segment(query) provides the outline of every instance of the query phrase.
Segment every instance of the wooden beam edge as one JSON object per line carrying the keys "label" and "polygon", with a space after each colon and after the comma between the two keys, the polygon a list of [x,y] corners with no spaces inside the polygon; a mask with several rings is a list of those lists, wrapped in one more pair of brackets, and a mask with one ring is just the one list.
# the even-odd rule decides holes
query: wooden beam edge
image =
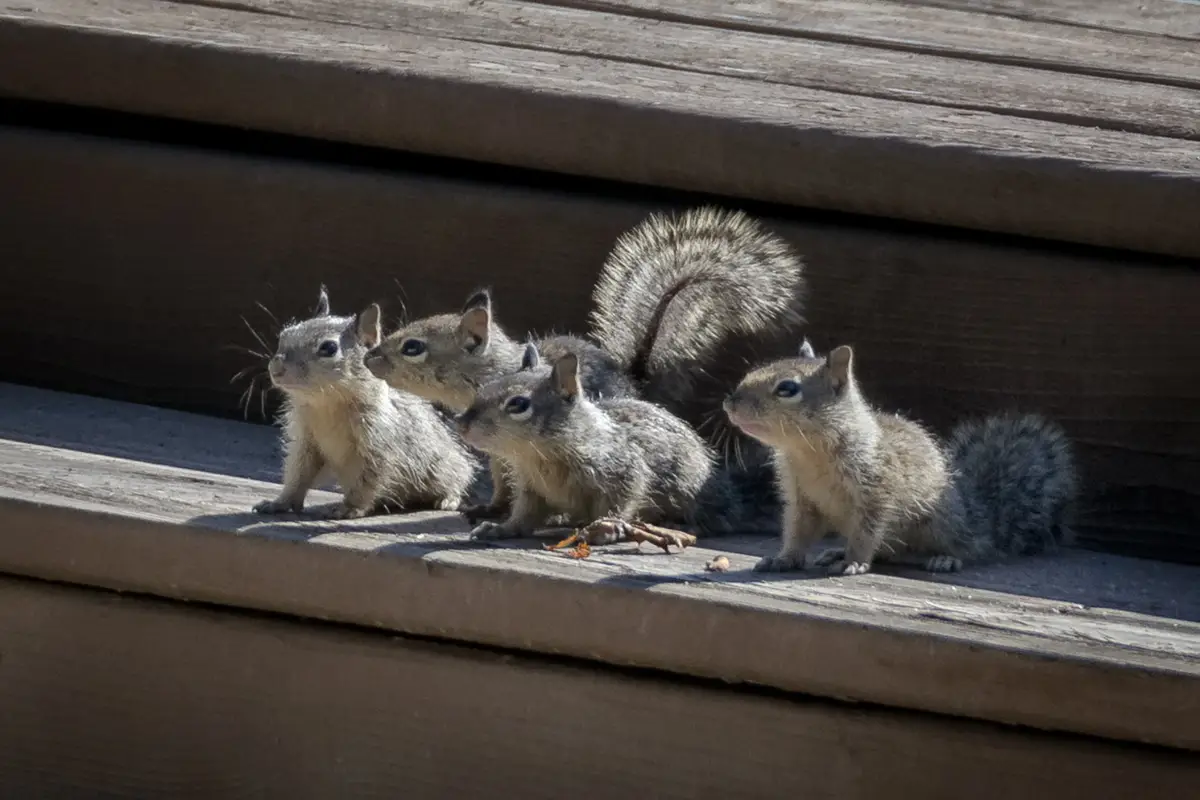
{"label": "wooden beam edge", "polygon": [[[967,124],[942,108],[918,112],[912,104],[774,86],[770,103],[742,96],[728,115],[716,115],[694,105],[696,86],[657,90],[653,103],[634,101],[612,91],[620,77],[599,75],[586,92],[530,74],[439,71],[414,56],[386,66],[296,52],[286,59],[212,39],[176,40],[89,26],[48,24],[11,15],[0,17],[0,93],[10,96],[238,127],[732,197],[1186,257],[1200,257],[1200,229],[1184,223],[1185,209],[1200,201],[1200,174],[1178,166],[1090,163],[1082,140],[1127,135],[1011,118],[1010,148],[992,143],[922,141],[920,130]],[[824,114],[798,125],[788,114],[823,97],[855,105],[863,118],[904,106],[907,115],[927,113],[937,118],[911,121],[909,134],[880,134],[826,123]],[[732,97],[762,90],[755,82],[663,71],[678,80],[716,82]],[[1130,148],[1176,147],[1176,140],[1132,136]],[[1036,130],[1049,133],[1046,149],[1026,140]],[[221,91],[178,91],[220,80]],[[577,57],[601,72],[607,62]],[[248,25],[264,17],[237,11]],[[197,7],[196,13],[235,13]],[[73,71],[60,68],[67,60],[78,63]],[[112,76],[145,75],[134,82]],[[321,110],[336,97],[336,109]]]}
{"label": "wooden beam edge", "polygon": [[653,669],[806,694],[1200,751],[1200,671],[1166,658],[1104,654],[1104,648],[1072,647],[1037,636],[989,638],[986,631],[965,635],[935,621],[907,626],[827,609],[799,613],[780,600],[779,608],[728,602],[712,586],[676,584],[636,588],[619,579],[606,586],[503,568],[472,551],[444,551],[417,558],[365,552],[184,525],[104,509],[16,498],[6,491],[0,499],[0,571],[18,575],[384,629],[400,633]]}

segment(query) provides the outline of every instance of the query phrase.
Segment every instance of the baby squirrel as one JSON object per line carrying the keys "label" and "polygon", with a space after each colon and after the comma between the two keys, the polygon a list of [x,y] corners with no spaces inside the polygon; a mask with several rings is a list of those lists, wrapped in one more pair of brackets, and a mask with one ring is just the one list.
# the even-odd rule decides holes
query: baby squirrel
{"label": "baby squirrel", "polygon": [[[733,353],[739,343],[764,345],[768,337],[790,332],[802,322],[801,307],[805,287],[800,260],[786,243],[742,212],[703,207],[677,215],[654,214],[620,237],[603,265],[593,296],[590,337],[554,336],[533,341],[543,361],[554,362],[569,354],[575,356],[580,390],[589,400],[638,397],[660,403],[695,426],[745,370]],[[444,314],[416,321],[393,333],[366,355],[368,369],[394,386],[463,413],[484,383],[519,371],[525,348],[503,331],[495,319],[488,291],[474,293],[459,314]],[[494,495],[487,509],[471,509],[473,517],[500,517],[509,503],[502,459],[492,459]],[[719,392],[708,391],[709,384],[721,387]],[[722,378],[731,367],[738,372]]]}
{"label": "baby squirrel", "polygon": [[285,450],[283,490],[277,498],[256,504],[254,511],[267,514],[301,510],[306,493],[328,467],[344,490],[344,500],[328,514],[335,518],[357,518],[383,508],[430,507],[456,510],[472,483],[479,465],[456,435],[447,416],[422,399],[392,389],[363,367],[363,354],[380,340],[379,306],[373,305],[356,318],[330,315],[328,294],[322,286],[315,317],[288,325],[280,333],[277,351],[267,364],[271,383],[285,394],[283,421]]}
{"label": "baby squirrel", "polygon": [[[457,413],[465,411],[473,400],[478,387],[491,380],[520,370],[524,346],[510,338],[494,320],[490,291],[484,289],[471,294],[459,314],[441,314],[416,321],[390,336],[366,354],[365,363],[370,372],[398,389],[440,404]],[[548,357],[557,358],[567,354],[574,354],[581,366],[583,390],[591,397],[633,397],[636,391],[630,379],[606,352],[582,338],[557,334],[537,342]],[[471,520],[500,516],[507,510],[510,500],[510,487],[503,461],[492,458],[489,465],[492,481],[492,498],[486,506],[468,506],[461,510]]]}
{"label": "baby squirrel", "polygon": [[479,389],[471,406],[456,419],[462,439],[508,464],[516,493],[511,513],[504,522],[482,521],[471,533],[476,538],[505,538],[527,535],[556,515],[564,516],[571,525],[587,524],[604,517],[651,522],[680,519],[701,534],[727,532],[741,516],[740,501],[727,473],[718,467],[713,451],[688,424],[656,404],[632,398],[588,398],[580,383],[580,361],[573,352],[560,356],[550,367],[543,364],[535,344],[527,344],[520,371],[487,383]]}
{"label": "baby squirrel", "polygon": [[852,348],[841,345],[819,359],[806,339],[797,358],[779,361],[750,372],[722,406],[733,424],[773,448],[784,511],[782,546],[778,554],[761,560],[754,569],[764,572],[802,569],[808,547],[831,528],[846,537],[846,548],[825,553],[814,561],[836,575],[868,573],[873,560],[921,566],[934,573],[958,570],[964,563],[1048,551],[1069,540],[1068,516],[1074,503],[1078,480],[1068,439],[1061,427],[1037,415],[1006,414],[960,425],[943,447],[915,421],[873,409],[863,397],[854,377]]}

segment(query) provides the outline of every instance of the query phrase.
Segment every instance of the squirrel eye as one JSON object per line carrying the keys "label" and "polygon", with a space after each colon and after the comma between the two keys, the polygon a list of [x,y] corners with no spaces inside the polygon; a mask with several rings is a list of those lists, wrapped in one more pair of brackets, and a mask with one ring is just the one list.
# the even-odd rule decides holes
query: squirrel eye
{"label": "squirrel eye", "polygon": [[338,352],[339,348],[337,342],[332,340],[328,340],[321,343],[317,350],[318,355],[326,358],[335,356]]}
{"label": "squirrel eye", "polygon": [[416,339],[409,339],[403,342],[401,349],[401,354],[406,357],[415,358],[423,355],[426,351],[426,346],[423,341]]}
{"label": "squirrel eye", "polygon": [[529,416],[531,412],[531,401],[529,397],[523,396],[515,396],[508,399],[504,405],[505,412],[514,417],[522,419]]}
{"label": "squirrel eye", "polygon": [[797,398],[800,394],[800,386],[797,381],[788,379],[779,382],[774,389],[774,395],[782,399],[790,399]]}

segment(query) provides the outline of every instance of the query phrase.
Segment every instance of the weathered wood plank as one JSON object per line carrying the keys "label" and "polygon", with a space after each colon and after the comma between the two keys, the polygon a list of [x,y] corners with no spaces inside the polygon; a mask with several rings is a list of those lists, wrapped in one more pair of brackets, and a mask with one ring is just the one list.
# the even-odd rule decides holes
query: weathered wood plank
{"label": "weathered wood plank", "polygon": [[0,583],[0,645],[4,653],[0,700],[6,715],[0,730],[0,793],[7,797],[236,799],[256,797],[555,798],[577,795],[582,784],[589,798],[776,798],[781,782],[803,780],[805,798],[865,800],[901,793],[933,800],[1083,793],[1094,800],[1185,797],[1199,777],[1195,756],[877,709],[864,710],[576,666],[284,620],[227,613],[4,578]]}
{"label": "weathered wood plank", "polygon": [[1048,20],[1104,30],[1142,32],[1183,39],[1200,39],[1200,14],[1193,0],[1140,0],[1134,3],[1123,0],[994,0],[916,0],[922,5],[955,9],[962,8],[996,14],[1005,14],[1019,19]]}
{"label": "weathered wood plank", "polygon": [[[377,299],[395,313],[402,292],[413,315],[455,308],[476,284],[493,285],[501,318],[513,331],[583,329],[594,275],[617,235],[655,208],[678,208],[687,198],[618,200],[393,172],[375,172],[0,129],[0,179],[21,192],[0,193],[6,256],[23,267],[7,275],[0,333],[17,342],[36,336],[39,348],[17,348],[6,356],[5,373],[10,379],[199,410],[234,413],[242,385],[228,379],[254,361],[227,346],[259,347],[240,319],[244,315],[269,338],[272,324],[255,300],[283,319],[310,309],[318,283],[329,284],[336,308],[348,311]],[[808,258],[808,333],[822,346],[848,340],[858,348],[870,394],[887,407],[908,410],[942,431],[968,415],[1016,407],[1044,412],[1062,420],[1077,443],[1089,490],[1084,541],[1135,555],[1200,562],[1200,339],[1200,283],[1195,272],[1141,258],[1109,258],[815,221],[807,216],[766,220]]]}
{"label": "weathered wood plank", "polygon": [[[490,546],[465,541],[466,526],[458,515],[430,512],[341,523],[261,518],[246,509],[275,490],[270,483],[224,474],[223,460],[245,452],[241,474],[257,474],[274,454],[266,428],[208,419],[193,430],[190,415],[15,389],[5,392],[0,462],[0,570],[14,574],[373,626],[403,632],[658,669],[798,692],[1200,750],[1200,599],[1194,591],[1200,569],[1074,552],[935,579],[907,571],[845,579],[763,576],[748,571],[756,556],[775,545],[771,539],[731,537],[709,542],[730,552],[731,572],[716,575],[701,568],[716,552],[704,547],[669,556],[613,545],[583,563],[542,551],[529,541]],[[28,443],[49,429],[67,431],[59,446]],[[141,449],[145,459],[103,456],[112,439],[128,454]],[[75,406],[72,424],[36,422],[40,415],[64,416]],[[311,502],[333,501],[334,495],[317,494]],[[81,450],[69,442],[86,436]]]}
{"label": "weathered wood plank", "polygon": [[0,94],[134,112],[362,144],[738,197],[1189,256],[1200,256],[1200,234],[1189,211],[1200,203],[1200,174],[1191,142],[816,90],[573,55],[472,43],[237,11],[140,0],[46,0],[33,9],[11,0],[0,11]]}
{"label": "weathered wood plank", "polygon": [[1074,125],[1194,140],[1200,139],[1200,120],[1194,112],[1200,101],[1200,55],[1193,74],[1195,89],[1143,84],[1114,79],[947,58],[928,54],[914,59],[912,53],[834,42],[827,42],[653,20],[511,0],[405,0],[401,5],[385,0],[247,0],[245,8],[303,19],[562,53],[842,93],[1061,122]]}
{"label": "weathered wood plank", "polygon": [[894,0],[652,0],[532,0],[544,5],[595,10],[636,16],[648,20],[676,21],[721,28],[871,46],[906,52],[939,54],[972,61],[1022,65],[1036,68],[1116,78],[1124,80],[1200,88],[1200,53],[1194,43],[1166,36],[1101,30],[1057,22],[1046,22]]}

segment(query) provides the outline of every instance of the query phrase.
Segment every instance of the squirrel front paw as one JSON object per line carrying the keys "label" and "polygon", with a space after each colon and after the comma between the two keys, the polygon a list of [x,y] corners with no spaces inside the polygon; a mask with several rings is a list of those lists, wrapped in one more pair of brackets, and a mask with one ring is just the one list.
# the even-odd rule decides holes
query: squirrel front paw
{"label": "squirrel front paw", "polygon": [[781,553],[777,555],[764,557],[754,565],[753,572],[781,572],[802,570],[804,566],[804,553]]}
{"label": "squirrel front paw", "polygon": [[840,558],[833,561],[826,567],[827,573],[832,576],[848,576],[865,574],[870,571],[870,565],[868,562],[856,561],[851,561],[844,558]]}
{"label": "squirrel front paw", "polygon": [[519,534],[504,526],[503,524],[490,521],[484,521],[474,527],[471,533],[471,538],[479,540],[491,540],[511,538],[516,538]]}
{"label": "squirrel front paw", "polygon": [[301,504],[289,500],[279,499],[261,501],[254,505],[252,509],[254,513],[269,515],[285,513],[298,513],[301,509]]}

